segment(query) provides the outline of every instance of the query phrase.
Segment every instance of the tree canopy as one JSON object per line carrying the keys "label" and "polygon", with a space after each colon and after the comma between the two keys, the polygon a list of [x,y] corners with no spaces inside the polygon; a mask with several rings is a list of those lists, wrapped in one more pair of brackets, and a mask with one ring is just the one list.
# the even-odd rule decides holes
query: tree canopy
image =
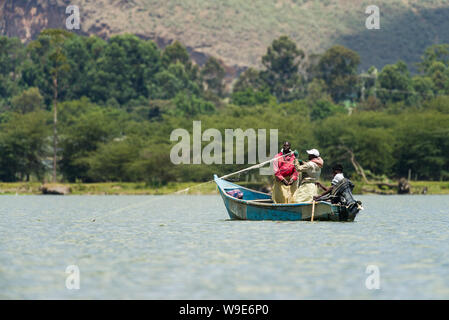
{"label": "tree canopy", "polygon": [[[51,29],[41,33],[37,39],[26,45],[14,38],[0,37],[0,181],[47,180],[52,167],[51,114],[56,78],[58,98],[58,175],[61,180],[73,182],[118,181],[145,181],[153,186],[173,181],[208,181],[213,173],[223,174],[242,168],[239,164],[175,165],[170,161],[170,151],[175,142],[170,140],[171,131],[180,127],[191,133],[193,120],[201,121],[203,131],[214,127],[223,137],[226,129],[279,129],[279,141],[288,140],[303,154],[306,148],[319,148],[326,163],[325,175],[332,164],[343,163],[348,175],[356,175],[351,160],[352,155],[362,167],[372,174],[397,178],[407,175],[410,169],[419,179],[449,180],[449,44],[435,45],[424,50],[418,74],[411,74],[407,65],[401,61],[384,66],[378,73],[374,67],[366,72],[359,71],[360,59],[357,53],[342,46],[335,46],[317,55],[308,55],[285,35],[275,39],[261,58],[261,69],[248,68],[229,86],[226,66],[216,58],[210,56],[202,66],[193,62],[186,47],[176,41],[161,49],[153,42],[128,34],[114,36],[106,41],[92,35],[88,37]],[[245,159],[251,156],[245,140]],[[210,142],[201,141],[203,147]]]}

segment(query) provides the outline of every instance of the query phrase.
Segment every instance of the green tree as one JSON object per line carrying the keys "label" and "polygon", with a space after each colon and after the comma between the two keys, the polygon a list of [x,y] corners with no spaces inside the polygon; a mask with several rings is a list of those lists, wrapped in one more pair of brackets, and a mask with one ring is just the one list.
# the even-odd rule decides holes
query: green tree
{"label": "green tree", "polygon": [[183,117],[184,116],[190,117],[198,114],[202,114],[211,113],[215,111],[215,106],[210,102],[204,100],[194,95],[184,92],[180,92],[174,97],[173,101],[176,107],[175,112],[174,110],[174,115]]}
{"label": "green tree", "polygon": [[233,87],[233,92],[247,91],[247,89],[251,89],[254,91],[258,91],[263,90],[267,87],[259,71],[253,68],[249,68],[240,74],[236,82]]}
{"label": "green tree", "polygon": [[25,48],[18,38],[11,38],[0,36],[0,107],[2,104],[1,100],[5,100],[4,103],[8,104],[11,97],[19,93],[20,87],[20,78],[21,72],[20,68],[25,58]]}
{"label": "green tree", "polygon": [[21,94],[16,96],[12,98],[12,102],[11,103],[14,111],[19,112],[23,114],[35,111],[39,109],[43,109],[44,105],[44,99],[40,93],[38,88],[31,88],[27,90],[24,90]]}
{"label": "green tree", "polygon": [[33,41],[28,47],[30,49],[32,58],[34,59],[34,63],[39,65],[41,69],[41,80],[39,84],[48,84],[43,87],[48,90],[51,86],[53,106],[53,182],[56,182],[57,176],[57,152],[58,148],[57,125],[58,100],[62,98],[60,94],[62,90],[67,86],[67,81],[70,68],[64,48],[64,42],[75,35],[65,30],[52,29],[48,29],[41,32],[37,40]]}
{"label": "green tree", "polygon": [[245,90],[233,92],[231,99],[231,103],[236,105],[243,106],[249,106],[260,105],[270,103],[274,103],[277,99],[271,95],[268,89],[261,91],[257,91],[250,87]]}
{"label": "green tree", "polygon": [[170,145],[159,142],[158,143],[146,145],[141,150],[137,159],[129,166],[129,174],[139,181],[143,180],[150,186],[156,187],[167,184],[168,182],[180,180],[188,175],[179,174],[179,168],[177,168],[172,164],[169,156],[170,152]]}
{"label": "green tree", "polygon": [[64,178],[71,182],[78,180],[85,181],[93,181],[88,173],[89,165],[85,160],[91,153],[96,151],[98,147],[101,143],[106,143],[115,137],[121,137],[122,129],[117,121],[116,116],[108,110],[101,109],[85,101],[75,101],[73,102],[67,102],[62,105],[62,110],[61,115],[63,118],[64,130],[62,134],[61,149],[62,147],[62,156],[59,164]]}
{"label": "green tree", "polygon": [[385,103],[390,102],[391,103],[403,101],[409,103],[414,100],[415,92],[413,91],[412,80],[406,64],[400,60],[396,64],[392,65],[386,65],[379,74],[378,79],[378,96],[384,104]]}
{"label": "green tree", "polygon": [[298,72],[299,70],[299,66],[305,55],[303,51],[297,48],[296,44],[286,36],[282,36],[279,38],[274,40],[269,48],[268,46],[267,52],[262,58],[262,63],[266,69],[266,70],[262,72],[262,76],[273,94],[281,101],[285,101],[292,100],[301,96],[303,88],[302,85],[302,80]]}
{"label": "green tree", "polygon": [[201,94],[201,89],[196,82],[191,79],[188,72],[183,64],[179,62],[169,65],[167,69],[162,70],[162,71],[155,75],[155,85],[153,97],[160,99],[171,99],[175,97],[178,93],[182,91],[189,92],[192,94],[199,95]]}
{"label": "green tree", "polygon": [[435,93],[444,94],[449,93],[449,44],[439,44],[430,46],[426,49],[420,63],[418,65],[421,72],[432,80],[434,87],[433,89]]}
{"label": "green tree", "polygon": [[428,74],[431,67],[435,62],[442,62],[447,68],[449,65],[449,44],[437,44],[431,46],[426,49],[422,57],[421,56],[421,61],[418,65],[420,70],[424,73]]}
{"label": "green tree", "polygon": [[179,62],[180,63],[186,66],[190,63],[190,60],[188,52],[186,48],[178,41],[174,41],[174,42],[167,46],[165,48],[162,54],[162,63],[167,67],[171,64],[175,64]]}
{"label": "green tree", "polygon": [[97,66],[98,70],[95,75],[95,83],[92,89],[92,93],[91,97],[94,102],[100,101],[105,102],[110,99],[114,99],[121,104],[127,104],[130,100],[150,96],[151,84],[156,73],[160,71],[160,55],[155,44],[151,41],[144,41],[133,35],[119,35],[111,38],[104,50],[103,54],[98,60]]}
{"label": "green tree", "polygon": [[329,93],[334,101],[339,102],[355,97],[356,92],[356,86],[358,81],[357,70],[360,63],[360,58],[357,53],[341,45],[336,45],[327,50],[320,58],[315,72],[319,78],[323,79],[326,84]]}
{"label": "green tree", "polygon": [[44,161],[46,154],[46,142],[49,132],[49,128],[48,124],[49,116],[47,112],[41,110],[34,112],[30,112],[24,115],[17,113],[13,113],[9,121],[0,125],[0,180],[5,181],[30,180],[31,175],[35,175],[40,181],[45,171]]}
{"label": "green tree", "polygon": [[416,114],[411,113],[402,115],[397,130],[398,143],[394,153],[398,159],[397,165],[395,167],[397,174],[407,176],[409,168],[416,173],[419,179],[434,180],[445,179],[449,179],[449,141],[447,138],[449,135],[449,115],[435,112],[424,112],[426,113]]}
{"label": "green tree", "polygon": [[308,83],[307,90],[307,96],[306,100],[311,103],[318,100],[327,100],[331,101],[331,98],[327,91],[327,87],[325,82],[321,79],[316,78],[312,80],[312,81]]}
{"label": "green tree", "polygon": [[108,143],[100,144],[95,152],[90,153],[88,157],[82,160],[89,166],[88,173],[89,179],[93,181],[135,181],[141,179],[143,176],[132,176],[130,169],[131,164],[138,159],[140,146],[134,141],[133,137],[109,141]]}
{"label": "green tree", "polygon": [[318,99],[313,102],[309,102],[310,110],[311,108],[310,114],[310,118],[312,121],[325,119],[335,114],[340,113],[345,113],[346,109],[342,106],[336,105],[331,101],[328,99]]}
{"label": "green tree", "polygon": [[67,58],[67,62],[70,67],[70,71],[67,75],[68,79],[67,82],[70,83],[66,91],[64,99],[71,100],[78,99],[84,96],[90,96],[90,89],[93,84],[92,70],[96,72],[96,62],[89,51],[87,44],[89,38],[80,36],[74,36],[65,40],[63,46]]}
{"label": "green tree", "polygon": [[436,93],[443,94],[449,93],[449,68],[443,63],[439,61],[434,61],[430,66],[427,72],[427,74],[430,78],[432,80],[434,89]]}
{"label": "green tree", "polygon": [[433,99],[430,99],[426,101],[425,101],[423,105],[424,109],[435,110],[433,111],[439,112],[443,114],[449,114],[449,96],[437,96]]}
{"label": "green tree", "polygon": [[431,99],[434,97],[434,84],[431,78],[430,77],[422,76],[414,76],[412,79],[412,83],[413,89],[417,94],[418,102],[420,105],[423,101]]}
{"label": "green tree", "polygon": [[338,162],[344,163],[345,171],[354,172],[349,151],[355,155],[355,159],[363,168],[372,172],[377,175],[386,174],[391,174],[397,160],[394,155],[395,137],[393,133],[396,124],[395,119],[386,114],[380,114],[373,112],[363,112],[350,115],[337,115],[328,118],[318,124],[319,130],[314,131],[316,139],[319,143],[320,150],[323,155],[323,159],[328,162],[329,167]]}
{"label": "green tree", "polygon": [[209,57],[205,64],[201,70],[201,75],[204,81],[207,85],[207,89],[217,95],[217,96],[222,97],[224,93],[224,83],[225,71],[223,67],[221,62],[217,59],[213,57]]}

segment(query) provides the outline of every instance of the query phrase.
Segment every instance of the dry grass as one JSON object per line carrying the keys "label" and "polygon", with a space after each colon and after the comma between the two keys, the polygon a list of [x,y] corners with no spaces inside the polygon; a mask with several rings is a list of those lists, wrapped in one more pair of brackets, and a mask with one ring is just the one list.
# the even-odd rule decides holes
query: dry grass
{"label": "dry grass", "polygon": [[[210,194],[218,194],[216,186],[214,182],[204,183],[185,182],[179,183],[170,183],[164,186],[158,187],[150,187],[142,183],[127,183],[112,182],[108,183],[77,183],[65,184],[71,188],[71,194],[80,195],[165,195],[177,193],[181,195]],[[18,182],[16,183],[0,183],[0,194],[12,195],[17,194],[24,195],[41,194],[41,184],[38,182]],[[427,194],[449,194],[449,182],[427,181],[411,181],[412,194],[422,194],[424,187],[427,187]],[[355,194],[361,194],[363,188],[372,189],[376,187],[365,185],[362,182],[356,181],[354,183],[356,187],[354,191]],[[252,188],[256,188],[261,187],[265,183],[255,183],[237,182],[240,184]],[[395,190],[387,190],[375,189],[380,192],[395,194]],[[321,182],[327,186],[327,182]]]}
{"label": "dry grass", "polygon": [[[78,195],[154,195],[173,194],[178,191],[186,190],[179,193],[180,194],[213,194],[217,193],[215,183],[202,184],[190,182],[180,183],[172,183],[159,187],[151,187],[142,182],[140,183],[131,183],[111,182],[109,183],[68,183],[63,185],[69,186],[71,190],[71,194]],[[38,182],[18,182],[16,183],[0,183],[0,194],[7,195],[23,195],[42,194],[41,188],[42,184]],[[184,189],[189,188],[188,190]]]}
{"label": "dry grass", "polygon": [[[224,1],[208,0],[135,0],[131,1],[115,0],[73,0],[72,3],[80,6],[82,17],[82,28],[86,31],[105,22],[109,27],[108,35],[127,32],[152,37],[156,36],[168,39],[177,39],[198,51],[223,58],[228,65],[257,66],[267,47],[275,37],[286,34],[293,38],[307,52],[320,52],[337,42],[345,42],[342,38],[365,34],[365,9],[368,5],[373,4],[372,0],[231,0]],[[402,13],[412,13],[424,27],[438,35],[442,32],[446,34],[444,30],[435,30],[430,16],[421,17],[421,9],[433,9],[447,6],[447,0],[378,0],[373,2],[381,8],[381,22],[384,33],[381,37],[400,36],[415,40],[417,35],[407,24],[393,26],[391,31],[387,30]],[[370,50],[371,35],[375,33],[369,33],[363,46],[365,50]],[[354,48],[360,45],[360,39],[356,38],[347,40],[350,47],[352,40]],[[397,56],[394,51],[402,49],[392,46],[386,56]],[[383,61],[388,58],[381,56],[371,61]],[[423,29],[423,37],[430,37]],[[420,55],[423,48],[416,48]],[[414,25],[417,21],[408,21]],[[371,59],[366,51],[367,59]],[[395,34],[397,28],[401,29]]]}

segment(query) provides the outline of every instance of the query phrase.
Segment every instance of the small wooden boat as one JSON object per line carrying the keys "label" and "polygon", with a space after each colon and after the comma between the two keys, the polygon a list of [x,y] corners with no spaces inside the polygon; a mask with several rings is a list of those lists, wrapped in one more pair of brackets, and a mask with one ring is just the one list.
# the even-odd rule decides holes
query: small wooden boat
{"label": "small wooden boat", "polygon": [[[249,189],[219,178],[216,174],[214,179],[229,215],[231,219],[248,220],[268,220],[291,221],[310,221],[312,214],[312,203],[278,204],[273,203],[270,194],[265,193]],[[353,221],[357,213],[351,215],[345,206],[333,204],[329,202],[319,201],[315,202],[314,215],[314,221]],[[234,197],[226,192],[238,189],[243,195],[242,199]]]}

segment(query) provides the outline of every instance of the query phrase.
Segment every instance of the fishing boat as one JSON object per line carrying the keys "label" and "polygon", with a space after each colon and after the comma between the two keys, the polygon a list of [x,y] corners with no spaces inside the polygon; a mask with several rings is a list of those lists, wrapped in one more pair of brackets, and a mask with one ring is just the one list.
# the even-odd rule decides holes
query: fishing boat
{"label": "fishing boat", "polygon": [[[288,221],[344,221],[353,222],[359,210],[351,210],[346,206],[325,201],[319,201],[311,203],[274,204],[270,194],[261,192],[244,187],[220,178],[214,174],[214,179],[229,215],[230,219],[247,220],[265,220]],[[231,195],[233,192],[239,192],[239,197]]]}

